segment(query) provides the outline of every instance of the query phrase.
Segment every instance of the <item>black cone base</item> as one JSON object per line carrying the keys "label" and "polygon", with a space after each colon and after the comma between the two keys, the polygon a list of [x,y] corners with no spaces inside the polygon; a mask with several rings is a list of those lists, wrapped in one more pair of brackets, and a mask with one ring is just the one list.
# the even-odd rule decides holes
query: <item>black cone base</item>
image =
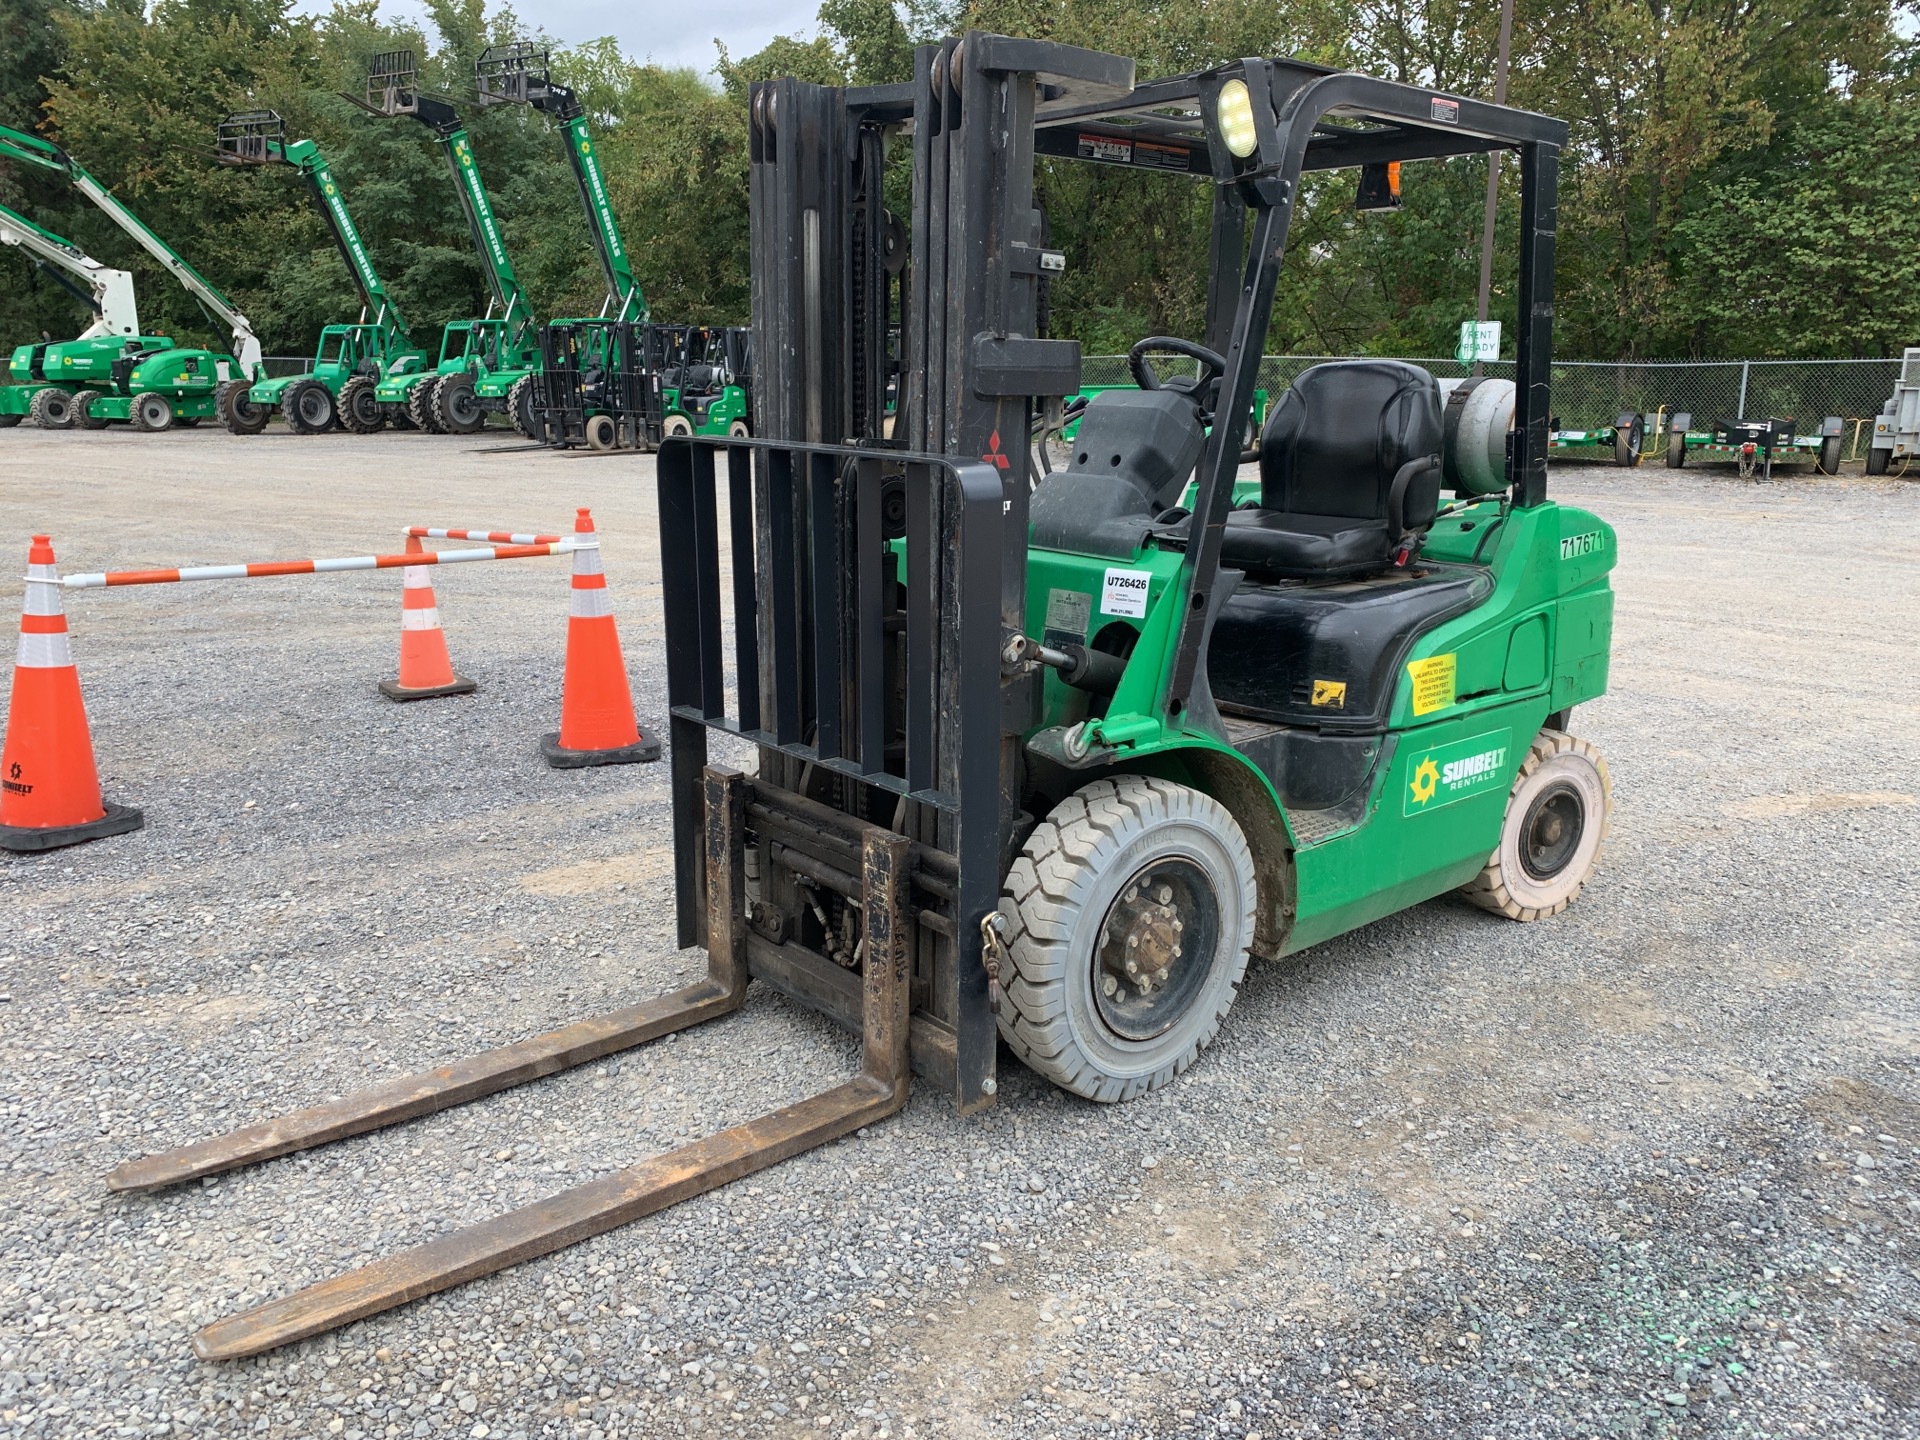
{"label": "black cone base", "polygon": [[633,745],[593,751],[563,749],[558,745],[558,732],[543,735],[540,742],[541,753],[549,765],[555,768],[572,769],[611,765],[654,762],[661,758],[662,748],[660,740],[639,726],[639,741]]}
{"label": "black cone base", "polygon": [[378,682],[378,691],[391,700],[400,702],[471,693],[477,689],[477,683],[456,674],[454,680],[446,685],[434,687],[410,688],[401,686],[397,680],[382,680]]}
{"label": "black cone base", "polygon": [[104,802],[105,815],[97,820],[69,826],[39,827],[0,826],[0,849],[23,853],[47,851],[134,831],[144,827],[143,813],[139,809]]}

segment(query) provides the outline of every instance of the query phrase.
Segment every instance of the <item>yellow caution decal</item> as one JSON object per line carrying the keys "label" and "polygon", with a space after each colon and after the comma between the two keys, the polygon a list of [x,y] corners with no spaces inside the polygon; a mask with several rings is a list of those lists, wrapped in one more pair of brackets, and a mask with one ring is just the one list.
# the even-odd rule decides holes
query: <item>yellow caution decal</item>
{"label": "yellow caution decal", "polygon": [[1451,653],[1409,662],[1407,669],[1412,686],[1412,714],[1422,716],[1448,707],[1455,704],[1457,664],[1457,654]]}
{"label": "yellow caution decal", "polygon": [[1344,708],[1347,692],[1347,682],[1327,679],[1317,679],[1313,681],[1310,704],[1314,707]]}

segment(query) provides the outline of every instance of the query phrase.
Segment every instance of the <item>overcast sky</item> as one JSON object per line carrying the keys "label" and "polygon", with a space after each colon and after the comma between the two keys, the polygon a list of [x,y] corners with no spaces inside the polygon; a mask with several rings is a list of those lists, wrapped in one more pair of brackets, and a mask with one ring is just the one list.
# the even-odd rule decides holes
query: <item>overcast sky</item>
{"label": "overcast sky", "polygon": [[[631,58],[710,71],[716,57],[714,39],[719,38],[736,57],[758,51],[776,34],[813,33],[818,0],[649,0],[520,0],[513,7],[522,20],[541,27],[562,43],[575,44],[612,34]],[[422,21],[425,12],[416,0],[382,0],[381,13],[389,18]],[[295,9],[313,14],[329,8],[327,0],[301,0]]]}

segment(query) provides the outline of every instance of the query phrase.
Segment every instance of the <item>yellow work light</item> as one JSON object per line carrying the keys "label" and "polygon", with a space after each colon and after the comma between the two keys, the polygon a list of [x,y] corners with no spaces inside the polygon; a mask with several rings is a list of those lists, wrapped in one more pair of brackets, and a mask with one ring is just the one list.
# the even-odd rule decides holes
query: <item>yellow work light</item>
{"label": "yellow work light", "polygon": [[1235,157],[1245,158],[1253,154],[1258,144],[1250,93],[1245,80],[1235,78],[1226,82],[1219,91],[1216,108],[1221,135],[1228,149]]}

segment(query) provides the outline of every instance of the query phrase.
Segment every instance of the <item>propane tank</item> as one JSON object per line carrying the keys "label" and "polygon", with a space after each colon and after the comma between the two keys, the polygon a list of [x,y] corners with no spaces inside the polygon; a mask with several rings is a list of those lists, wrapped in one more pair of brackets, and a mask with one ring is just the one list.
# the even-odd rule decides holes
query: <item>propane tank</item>
{"label": "propane tank", "polygon": [[1459,495],[1484,495],[1506,488],[1506,441],[1513,424],[1516,391],[1514,382],[1504,378],[1439,379],[1443,400],[1443,476],[1445,484]]}

